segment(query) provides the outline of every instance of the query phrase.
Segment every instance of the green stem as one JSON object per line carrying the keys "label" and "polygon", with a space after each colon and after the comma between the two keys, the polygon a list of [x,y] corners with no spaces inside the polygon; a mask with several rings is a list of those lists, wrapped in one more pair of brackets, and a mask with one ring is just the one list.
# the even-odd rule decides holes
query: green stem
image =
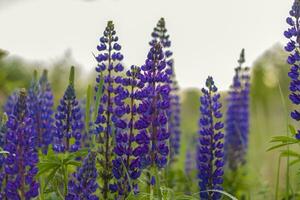
{"label": "green stem", "polygon": [[278,200],[279,186],[279,181],[280,177],[279,179],[280,174],[280,170],[281,160],[281,156],[279,156],[277,170],[276,184],[275,195],[275,200]]}
{"label": "green stem", "polygon": [[68,174],[67,169],[64,165],[63,167],[64,181],[64,194],[67,195],[68,193]]}
{"label": "green stem", "polygon": [[157,195],[158,193],[158,199],[161,200],[162,200],[161,186],[160,183],[160,177],[158,169],[155,167],[154,166],[154,170],[156,182],[155,186],[156,184]]}

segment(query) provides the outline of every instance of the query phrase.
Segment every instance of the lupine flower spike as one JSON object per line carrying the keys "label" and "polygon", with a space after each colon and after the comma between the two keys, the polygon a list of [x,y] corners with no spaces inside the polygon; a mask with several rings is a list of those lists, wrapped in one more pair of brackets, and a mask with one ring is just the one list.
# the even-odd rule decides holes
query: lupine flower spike
{"label": "lupine flower spike", "polygon": [[179,154],[180,140],[180,103],[180,98],[178,94],[179,89],[175,74],[174,65],[173,53],[170,49],[171,45],[170,37],[167,33],[166,24],[164,18],[161,18],[154,29],[152,33],[153,40],[150,42],[150,46],[156,42],[160,42],[162,46],[164,54],[166,61],[165,61],[167,66],[166,69],[166,73],[170,75],[170,84],[171,88],[170,97],[170,107],[168,111],[168,118],[169,120],[168,125],[168,129],[170,133],[170,153],[171,161],[173,161],[175,155]]}
{"label": "lupine flower spike", "polygon": [[138,113],[137,108],[140,97],[139,88],[140,90],[143,86],[139,80],[140,76],[140,68],[136,66],[131,66],[131,69],[126,72],[126,77],[121,80],[120,81],[124,87],[129,87],[129,101],[125,104],[117,109],[116,108],[116,112],[120,117],[126,115],[124,119],[127,118],[126,123],[126,129],[118,129],[116,137],[116,145],[114,150],[116,157],[113,161],[113,174],[117,181],[111,187],[118,191],[118,196],[121,197],[126,198],[131,191],[137,192],[137,178],[139,178],[141,174],[140,162],[139,155],[140,157],[140,152],[143,148],[138,145],[143,139],[143,134],[136,134],[140,131],[135,125],[138,119]]}
{"label": "lupine flower spike", "polygon": [[41,146],[44,153],[46,153],[49,145],[52,143],[54,131],[53,132],[54,126],[54,122],[53,113],[54,115],[53,107],[54,103],[52,91],[50,84],[48,80],[48,71],[44,70],[42,75],[39,81],[40,88],[39,97],[41,113],[41,132],[37,135],[39,136],[40,146]]}
{"label": "lupine flower spike", "polygon": [[[161,43],[154,43],[149,52],[145,64],[141,68],[143,72],[143,76],[140,81],[146,85],[141,91],[142,103],[139,104],[138,111],[141,115],[139,120],[135,124],[135,128],[143,130],[139,133],[141,149],[140,153],[142,168],[149,166],[161,168],[165,167],[169,153],[168,140],[170,136],[167,126],[168,121],[167,114],[170,104],[169,100],[170,100],[169,94],[171,89],[169,85],[170,80],[169,75],[166,71],[166,65],[162,48]],[[156,182],[152,178],[152,183]]]}
{"label": "lupine flower spike", "polygon": [[[72,152],[78,151],[81,147],[81,132],[84,126],[83,123],[79,104],[76,97],[74,86],[74,67],[71,67],[70,77],[69,80],[69,84],[65,92],[63,97],[60,101],[60,103],[57,108],[57,112],[55,115],[56,122],[55,123],[55,133],[54,137],[53,146],[54,151],[59,152],[63,152],[67,151]],[[74,138],[75,142],[71,143],[71,138]]]}
{"label": "lupine flower spike", "polygon": [[220,120],[222,117],[222,113],[220,112],[221,104],[219,101],[220,97],[220,93],[217,93],[217,88],[214,83],[212,77],[208,77],[206,81],[206,88],[202,88],[202,95],[200,99],[201,105],[200,109],[201,117],[199,123],[200,130],[199,131],[199,140],[197,152],[197,163],[198,173],[200,192],[200,198],[203,199],[216,200],[221,198],[221,194],[217,192],[209,191],[210,190],[222,190],[223,176],[224,155],[223,150],[223,144],[222,140],[224,136],[222,129],[224,125]]}
{"label": "lupine flower spike", "polygon": [[35,132],[37,133],[37,144],[39,148],[41,148],[44,153],[47,153],[48,145],[51,144],[53,135],[53,123],[54,121],[52,117],[53,113],[52,106],[53,108],[53,97],[51,89],[47,79],[47,71],[45,70],[39,81],[37,78],[37,73],[35,70],[34,76],[29,89],[28,92],[27,102],[28,112],[34,123]]}
{"label": "lupine flower spike", "polygon": [[239,65],[235,70],[235,75],[233,79],[233,83],[229,92],[229,96],[227,100],[228,104],[227,108],[226,123],[225,148],[225,154],[226,162],[230,169],[235,170],[241,165],[245,164],[245,157],[247,150],[248,139],[249,129],[249,84],[250,86],[249,79],[248,68],[242,67],[242,65],[245,61],[244,54],[244,50],[242,50],[240,57],[238,61]]}
{"label": "lupine flower spike", "polygon": [[17,103],[14,108],[13,113],[9,115],[9,120],[8,118],[7,125],[6,144],[4,150],[9,152],[5,161],[6,184],[5,192],[6,198],[15,200],[20,199],[24,199],[28,200],[33,198],[38,195],[39,184],[36,182],[35,177],[38,171],[37,167],[38,159],[38,155],[36,145],[37,140],[35,130],[33,126],[33,120],[29,116],[27,112],[26,101],[26,92],[22,89],[20,92]]}
{"label": "lupine flower spike", "polygon": [[[299,47],[300,43],[300,27],[299,23],[300,13],[300,2],[299,0],[295,0],[291,10],[290,9],[289,17],[287,17],[286,21],[289,26],[289,28],[284,32],[284,36],[289,40],[286,46],[285,45],[285,50],[290,54],[287,59],[287,63],[291,66],[290,71],[288,74],[291,79],[290,86],[290,93],[289,97],[292,103],[296,105],[300,105],[300,81],[299,77],[300,59]],[[300,121],[300,112],[297,110],[295,110],[291,112],[291,116],[294,120],[299,121]],[[300,130],[298,130],[297,134],[294,136],[298,139],[300,139]]]}
{"label": "lupine flower spike", "polygon": [[76,170],[78,171],[74,173],[72,178],[71,179],[68,184],[68,193],[65,199],[68,200],[96,200],[100,199],[95,195],[95,193],[98,187],[97,180],[96,157],[96,153],[91,151],[83,161],[83,163],[81,167]]}
{"label": "lupine flower spike", "polygon": [[[124,68],[121,62],[124,56],[120,53],[121,47],[118,43],[118,38],[115,31],[113,22],[109,21],[103,35],[100,39],[100,43],[97,47],[98,51],[100,52],[96,59],[98,63],[96,70],[99,74],[96,80],[97,82],[96,93],[98,89],[102,89],[102,95],[99,106],[97,118],[95,122],[96,126],[95,132],[98,138],[100,145],[99,153],[100,155],[100,164],[102,168],[99,174],[103,181],[103,185],[101,187],[103,198],[106,199],[109,197],[109,188],[113,177],[112,168],[113,168],[112,161],[114,155],[113,150],[114,136],[119,129],[125,129],[128,125],[121,119],[124,114],[122,110],[124,105],[124,101],[128,96],[128,91],[124,89],[122,85],[120,84],[122,79],[121,74]],[[102,88],[98,88],[99,84],[102,80],[103,86]],[[116,188],[110,188],[113,192]]]}

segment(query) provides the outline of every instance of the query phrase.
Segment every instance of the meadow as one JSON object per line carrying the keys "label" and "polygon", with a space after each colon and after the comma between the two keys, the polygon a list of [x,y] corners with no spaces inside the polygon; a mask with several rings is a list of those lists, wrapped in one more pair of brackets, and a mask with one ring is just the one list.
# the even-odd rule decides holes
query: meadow
{"label": "meadow", "polygon": [[226,90],[218,90],[218,81],[209,76],[205,82],[199,84],[199,88],[181,89],[176,77],[176,56],[172,52],[172,37],[167,29],[167,23],[162,17],[149,35],[149,51],[145,58],[145,63],[139,66],[127,64],[122,53],[122,46],[119,42],[118,28],[109,20],[95,47],[94,59],[97,64],[95,70],[86,75],[68,52],[60,58],[51,66],[36,65],[21,58],[10,56],[9,52],[0,49],[0,145],[1,149],[0,162],[0,199],[15,200],[35,199],[44,200],[67,199],[67,200],[126,199],[174,200],[203,199],[213,200],[218,199],[246,200],[273,199],[300,199],[299,176],[300,157],[298,144],[300,138],[299,127],[300,114],[297,110],[300,103],[299,88],[299,36],[300,0],[295,0],[287,17],[286,22],[289,27],[282,36],[287,38],[287,45],[276,44],[261,55],[252,66],[244,66],[247,55],[247,49],[243,49],[236,56],[236,66],[232,72],[232,85]]}

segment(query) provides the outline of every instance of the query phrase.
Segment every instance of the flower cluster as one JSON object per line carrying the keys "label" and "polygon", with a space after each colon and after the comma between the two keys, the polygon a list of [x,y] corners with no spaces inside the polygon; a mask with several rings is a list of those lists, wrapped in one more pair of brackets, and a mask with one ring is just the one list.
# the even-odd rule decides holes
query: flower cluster
{"label": "flower cluster", "polygon": [[[74,86],[74,67],[72,67],[70,74],[70,81],[62,99],[61,98],[60,103],[57,108],[57,112],[55,115],[55,130],[53,142],[53,150],[57,152],[63,152],[67,151],[72,152],[78,151],[81,147],[81,132],[84,126],[81,115],[80,106],[76,98]],[[71,138],[74,138],[75,142],[72,143]]]}
{"label": "flower cluster", "polygon": [[209,190],[222,190],[223,176],[224,155],[223,150],[223,144],[222,140],[224,136],[222,129],[224,125],[220,120],[222,117],[222,113],[219,111],[222,106],[220,102],[219,103],[220,95],[217,91],[217,88],[214,83],[212,77],[208,77],[206,81],[206,88],[208,89],[202,88],[202,95],[200,99],[201,105],[200,109],[201,113],[201,117],[199,123],[200,130],[199,131],[199,140],[197,152],[197,163],[198,173],[200,192],[200,197],[204,199],[213,199],[213,200],[221,198],[221,194],[216,192],[208,191]]}
{"label": "flower cluster", "polygon": [[68,200],[96,200],[100,199],[95,195],[96,189],[97,191],[98,185],[96,179],[97,179],[96,158],[96,153],[92,152],[91,151],[83,161],[83,163],[81,167],[77,169],[72,178],[69,182],[68,185],[68,194],[67,194],[65,199]]}
{"label": "flower cluster", "polygon": [[53,112],[53,97],[50,85],[47,79],[47,71],[45,70],[40,79],[41,80],[37,80],[37,75],[36,70],[28,92],[27,102],[28,112],[33,122],[35,130],[38,139],[37,142],[38,147],[42,149],[44,153],[47,153],[48,145],[51,144],[53,135],[53,125],[54,119],[52,118]]}
{"label": "flower cluster", "polygon": [[8,199],[22,199],[24,198],[28,200],[37,196],[38,192],[39,185],[34,178],[38,171],[37,167],[38,159],[38,155],[36,145],[37,140],[35,130],[33,126],[33,120],[29,116],[27,112],[26,101],[26,94],[25,90],[21,90],[19,95],[18,100],[15,106],[12,114],[10,114],[7,122],[6,143],[4,149],[9,152],[5,161],[6,185],[5,190],[5,194]]}
{"label": "flower cluster", "polygon": [[[290,85],[290,89],[291,93],[289,96],[290,100],[296,105],[300,105],[300,88],[299,90],[300,82],[299,76],[300,60],[299,46],[300,42],[300,27],[299,23],[300,13],[300,2],[299,0],[295,0],[291,10],[289,14],[291,16],[287,17],[286,21],[289,26],[289,28],[284,32],[284,36],[289,40],[286,46],[285,45],[285,50],[290,54],[287,59],[287,63],[291,66],[290,71],[288,74],[291,79]],[[293,110],[295,111],[291,112],[291,116],[294,120],[299,121],[300,119],[300,112],[297,110]],[[300,131],[299,129],[297,135],[296,133],[296,138],[300,140]]]}
{"label": "flower cluster", "polygon": [[116,183],[111,185],[111,189],[118,192],[118,196],[127,197],[129,193],[133,190],[137,193],[137,187],[136,180],[141,176],[140,159],[139,159],[141,147],[139,145],[140,141],[143,139],[141,134],[137,134],[140,130],[134,125],[137,121],[138,117],[138,109],[137,109],[140,97],[139,91],[144,85],[138,80],[141,76],[140,72],[140,68],[136,66],[131,66],[131,69],[126,72],[126,77],[120,80],[124,87],[129,87],[129,101],[121,107],[118,107],[118,112],[121,115],[126,114],[126,128],[122,129],[118,129],[116,133],[116,144],[114,148],[114,153],[116,154],[116,158],[113,161],[113,174],[116,180]]}
{"label": "flower cluster", "polygon": [[96,80],[97,81],[96,92],[101,91],[102,95],[99,105],[97,118],[95,122],[96,128],[95,132],[100,144],[99,152],[101,156],[100,161],[102,168],[100,172],[100,176],[103,180],[103,185],[101,188],[104,200],[108,198],[109,188],[110,183],[113,176],[112,172],[113,142],[113,135],[116,135],[119,129],[124,129],[128,126],[122,117],[127,112],[124,109],[124,100],[128,97],[129,93],[121,84],[122,80],[121,73],[124,69],[124,68],[121,62],[124,56],[120,53],[121,47],[118,43],[118,38],[112,21],[109,21],[103,35],[100,39],[100,43],[97,47],[98,51],[100,52],[96,59],[98,63],[96,70],[99,74]]}
{"label": "flower cluster", "polygon": [[181,133],[180,128],[180,98],[178,94],[179,89],[175,74],[174,68],[174,64],[173,53],[170,49],[171,45],[170,37],[167,33],[166,25],[164,18],[161,18],[154,29],[152,33],[153,40],[150,42],[150,46],[156,42],[160,42],[162,46],[165,57],[167,68],[166,66],[166,71],[170,76],[170,85],[171,89],[170,96],[170,105],[167,116],[169,120],[168,125],[168,129],[170,133],[170,150],[171,162],[175,155],[179,154],[180,138]]}
{"label": "flower cluster", "polygon": [[167,163],[167,158],[169,153],[168,140],[170,136],[170,133],[167,126],[168,120],[167,113],[170,106],[170,99],[169,95],[171,89],[169,85],[170,79],[169,75],[166,71],[166,64],[161,44],[154,42],[148,54],[145,64],[141,67],[142,71],[142,76],[141,81],[145,86],[140,92],[140,96],[142,100],[138,107],[138,112],[140,113],[140,117],[135,124],[136,128],[141,130],[138,136],[140,139],[140,155],[142,167],[153,166],[160,168],[164,167]]}
{"label": "flower cluster", "polygon": [[245,162],[245,156],[247,151],[249,128],[249,95],[250,77],[248,73],[248,69],[241,66],[245,62],[244,55],[244,50],[242,50],[239,61],[239,66],[235,70],[235,75],[233,79],[233,83],[229,92],[229,96],[227,100],[228,104],[227,108],[226,123],[225,148],[225,155],[226,161],[230,169],[235,170],[237,169],[239,165],[243,165]]}
{"label": "flower cluster", "polygon": [[173,53],[170,49],[171,45],[171,42],[169,38],[170,37],[167,33],[166,24],[164,18],[161,18],[158,22],[151,35],[152,37],[152,41],[149,43],[151,47],[152,46],[156,43],[160,43],[163,49],[164,57],[165,55],[165,60],[167,67],[166,72],[171,75],[175,74],[174,73],[174,68],[173,70],[174,65],[174,61],[172,57]]}

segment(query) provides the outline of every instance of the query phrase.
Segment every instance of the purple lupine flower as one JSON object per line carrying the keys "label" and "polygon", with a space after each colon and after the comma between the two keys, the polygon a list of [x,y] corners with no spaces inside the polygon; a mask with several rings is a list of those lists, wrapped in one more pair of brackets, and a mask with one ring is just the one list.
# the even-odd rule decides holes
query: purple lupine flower
{"label": "purple lupine flower", "polygon": [[168,120],[167,114],[170,104],[169,100],[170,100],[169,94],[171,89],[169,85],[170,80],[169,75],[166,71],[166,65],[162,48],[161,43],[154,43],[149,52],[145,63],[141,68],[143,72],[141,79],[141,83],[145,84],[144,88],[139,93],[142,103],[140,103],[137,109],[140,114],[140,118],[136,122],[134,127],[141,130],[137,136],[140,146],[140,154],[141,164],[143,168],[149,166],[156,166],[159,168],[163,168],[167,163],[167,159],[169,152],[168,140],[170,136],[167,126]]}
{"label": "purple lupine flower", "polygon": [[222,140],[224,136],[222,129],[224,125],[220,120],[222,117],[222,113],[220,112],[221,104],[219,101],[221,95],[217,92],[217,88],[215,85],[212,77],[208,77],[206,81],[206,88],[201,89],[203,94],[200,98],[201,105],[200,109],[201,115],[199,122],[200,131],[199,129],[199,140],[197,152],[197,163],[198,173],[200,192],[200,198],[216,200],[222,198],[220,193],[208,191],[209,190],[222,190],[223,176],[224,155],[223,150],[223,144]]}
{"label": "purple lupine flower", "polygon": [[139,81],[140,73],[140,68],[136,66],[131,66],[131,69],[127,71],[125,78],[119,80],[124,87],[129,87],[129,101],[124,104],[123,106],[117,107],[116,112],[120,117],[126,114],[130,117],[124,116],[128,119],[125,122],[127,128],[123,129],[118,129],[116,134],[116,145],[114,148],[114,153],[117,155],[113,161],[113,174],[117,182],[111,185],[111,188],[117,191],[119,197],[126,198],[132,190],[136,193],[137,191],[137,185],[136,180],[140,177],[141,173],[140,162],[139,158],[141,149],[139,145],[140,138],[136,135],[140,130],[134,125],[138,117],[137,109],[140,96],[139,89],[143,88],[143,84]]}
{"label": "purple lupine flower", "polygon": [[42,152],[46,154],[48,149],[48,145],[51,144],[53,135],[53,125],[54,119],[52,118],[53,112],[52,108],[53,106],[53,97],[50,85],[47,79],[47,72],[48,71],[44,70],[40,80],[37,80],[37,74],[35,70],[34,78],[31,83],[30,87],[28,91],[27,102],[28,113],[29,113],[31,119],[33,120],[35,131],[37,134],[37,143],[38,147],[42,149]]}
{"label": "purple lupine flower", "polygon": [[18,99],[17,104],[15,105],[13,113],[9,115],[7,123],[7,127],[6,142],[4,150],[9,152],[5,160],[6,185],[5,190],[5,194],[7,198],[15,200],[20,199],[24,199],[28,200],[33,198],[38,195],[38,191],[39,185],[35,178],[38,171],[37,165],[38,161],[38,154],[36,144],[37,140],[35,130],[33,126],[33,120],[29,116],[27,112],[26,101],[26,94],[25,90],[21,90]]}
{"label": "purple lupine flower", "polygon": [[248,146],[249,126],[251,125],[249,124],[250,118],[250,112],[249,114],[250,106],[250,77],[249,68],[247,67],[243,67],[242,70],[241,79],[243,87],[241,93],[241,108],[240,115],[241,117],[240,122],[241,132],[242,138],[244,142],[246,150],[247,150]]}
{"label": "purple lupine flower", "polygon": [[3,107],[3,111],[8,115],[12,114],[13,113],[13,109],[15,105],[17,102],[19,91],[15,91],[9,95]]}
{"label": "purple lupine flower", "polygon": [[41,109],[41,132],[38,136],[44,153],[46,153],[49,145],[52,143],[53,139],[54,120],[53,116],[54,110],[53,112],[54,99],[50,83],[49,83],[47,75],[48,74],[47,70],[44,70],[42,75],[39,81],[40,88],[39,97]]}
{"label": "purple lupine flower", "polygon": [[235,75],[233,79],[233,83],[231,87],[227,101],[228,102],[226,120],[225,150],[225,159],[230,169],[235,170],[241,165],[245,164],[245,158],[247,150],[248,143],[249,125],[249,95],[250,77],[248,73],[248,68],[242,67],[242,65],[245,61],[244,54],[244,48],[240,54],[239,65],[235,70]]}
{"label": "purple lupine flower", "polygon": [[[96,126],[95,133],[100,144],[99,152],[100,156],[100,164],[102,168],[100,172],[100,176],[103,180],[103,184],[101,188],[104,200],[109,197],[109,189],[114,190],[114,188],[109,188],[109,186],[113,177],[112,170],[113,166],[112,163],[112,159],[114,155],[113,146],[114,141],[113,138],[118,130],[127,128],[127,125],[121,117],[125,114],[123,109],[124,105],[124,100],[128,97],[129,93],[122,85],[120,81],[122,80],[121,73],[124,68],[122,64],[123,56],[120,51],[121,47],[118,43],[118,38],[115,31],[113,22],[109,21],[103,35],[100,39],[100,43],[97,47],[98,51],[100,52],[96,59],[98,63],[96,70],[99,74],[96,80],[97,82],[96,91],[102,89],[102,96],[99,103],[98,114],[95,124]],[[99,88],[100,82],[104,82],[102,88]]]}
{"label": "purple lupine flower", "polygon": [[173,53],[170,49],[171,45],[170,37],[167,33],[167,31],[164,18],[161,18],[158,22],[152,33],[153,40],[149,43],[151,45],[156,42],[160,42],[162,46],[165,57],[167,67],[166,68],[166,73],[170,74],[170,82],[171,86],[170,99],[170,107],[168,111],[168,119],[169,117],[168,129],[170,133],[170,153],[171,161],[173,161],[175,155],[179,154],[181,129],[180,131],[180,98],[178,94],[179,89],[175,74],[174,68],[174,64]]}
{"label": "purple lupine flower", "polygon": [[171,45],[171,42],[169,38],[170,37],[167,33],[166,25],[164,18],[161,18],[158,22],[151,35],[152,37],[152,39],[150,43],[149,42],[150,46],[152,46],[156,43],[160,43],[163,49],[163,51],[165,58],[166,66],[167,64],[166,73],[167,73],[171,75],[174,74],[174,68],[173,70],[174,65],[174,61],[172,57],[173,53],[170,49]]}
{"label": "purple lupine flower", "polygon": [[100,199],[95,195],[95,193],[98,187],[97,180],[96,158],[96,153],[94,152],[89,152],[89,154],[84,158],[82,166],[78,168],[76,172],[73,175],[71,179],[68,184],[68,194],[67,194],[65,199],[68,200],[96,200]]}
{"label": "purple lupine flower", "polygon": [[[60,103],[57,108],[57,112],[55,115],[55,132],[53,142],[53,150],[57,152],[63,152],[67,151],[72,152],[78,151],[81,147],[81,132],[83,128],[83,123],[79,104],[76,98],[75,90],[74,85],[74,67],[72,67],[70,74],[70,81],[62,99],[61,98]],[[75,139],[73,143],[71,143],[71,138]]]}
{"label": "purple lupine flower", "polygon": [[[287,44],[284,48],[289,54],[288,58],[287,59],[287,63],[291,66],[290,71],[288,75],[291,79],[290,86],[289,88],[291,93],[290,93],[289,97],[292,103],[296,105],[300,105],[300,81],[299,77],[300,59],[299,47],[300,43],[300,27],[299,23],[300,13],[300,2],[299,0],[295,0],[291,10],[289,13],[290,17],[287,17],[286,21],[289,26],[289,28],[284,32],[284,36],[289,40]],[[300,112],[297,110],[295,110],[291,112],[291,116],[294,120],[299,121],[300,119]],[[299,129],[295,137],[300,140],[300,131]]]}

